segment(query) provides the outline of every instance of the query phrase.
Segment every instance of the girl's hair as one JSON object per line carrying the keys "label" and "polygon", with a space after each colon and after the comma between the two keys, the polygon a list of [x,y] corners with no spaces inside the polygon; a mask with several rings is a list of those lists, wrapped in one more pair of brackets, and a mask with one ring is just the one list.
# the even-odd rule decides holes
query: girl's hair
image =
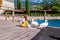
{"label": "girl's hair", "polygon": [[29,20],[28,19],[28,15],[24,15],[25,21]]}

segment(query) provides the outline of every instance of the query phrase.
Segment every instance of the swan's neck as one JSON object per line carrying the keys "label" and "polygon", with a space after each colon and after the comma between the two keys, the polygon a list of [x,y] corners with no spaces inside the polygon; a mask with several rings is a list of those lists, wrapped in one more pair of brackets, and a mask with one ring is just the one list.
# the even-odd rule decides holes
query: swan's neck
{"label": "swan's neck", "polygon": [[33,18],[32,21],[34,21]]}
{"label": "swan's neck", "polygon": [[34,21],[33,19],[32,21]]}
{"label": "swan's neck", "polygon": [[47,20],[44,21],[47,22]]}

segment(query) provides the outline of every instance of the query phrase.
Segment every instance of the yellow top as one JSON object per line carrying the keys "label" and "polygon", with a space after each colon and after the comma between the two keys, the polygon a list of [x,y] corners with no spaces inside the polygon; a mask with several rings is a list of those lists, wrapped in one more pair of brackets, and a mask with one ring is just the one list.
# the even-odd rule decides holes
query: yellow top
{"label": "yellow top", "polygon": [[24,21],[26,22],[20,23],[20,27],[24,27],[28,25],[28,21]]}

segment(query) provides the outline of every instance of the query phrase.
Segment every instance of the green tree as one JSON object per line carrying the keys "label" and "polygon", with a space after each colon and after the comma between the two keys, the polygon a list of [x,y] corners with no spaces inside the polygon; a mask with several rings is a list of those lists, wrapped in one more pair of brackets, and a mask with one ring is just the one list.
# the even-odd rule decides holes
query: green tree
{"label": "green tree", "polygon": [[17,9],[20,10],[22,9],[21,2],[20,0],[17,0]]}
{"label": "green tree", "polygon": [[42,5],[43,9],[49,9],[53,6],[60,6],[60,0],[42,0]]}
{"label": "green tree", "polygon": [[52,0],[51,5],[52,6],[57,6],[57,4],[58,4],[56,0]]}
{"label": "green tree", "polygon": [[52,0],[51,5],[50,3],[51,10],[55,13],[59,13],[60,11],[60,3],[59,5],[60,1],[60,0]]}
{"label": "green tree", "polygon": [[60,10],[60,7],[56,6],[54,6],[50,9],[52,9],[52,11],[56,12],[54,13],[58,12],[59,14]]}
{"label": "green tree", "polygon": [[42,0],[42,6],[44,10],[49,9],[49,3],[48,5],[49,1],[47,0]]}
{"label": "green tree", "polygon": [[37,6],[32,7],[36,10],[41,10],[43,8],[39,6]]}
{"label": "green tree", "polygon": [[26,0],[26,14],[30,15],[30,5],[28,0]]}
{"label": "green tree", "polygon": [[60,6],[60,0],[52,0],[50,4],[48,5],[51,7],[56,6]]}

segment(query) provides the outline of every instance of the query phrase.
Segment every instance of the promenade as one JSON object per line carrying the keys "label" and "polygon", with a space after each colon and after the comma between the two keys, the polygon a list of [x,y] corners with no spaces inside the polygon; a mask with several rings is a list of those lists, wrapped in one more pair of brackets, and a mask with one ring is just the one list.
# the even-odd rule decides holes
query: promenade
{"label": "promenade", "polygon": [[[31,20],[31,19],[38,20],[39,19],[40,20],[44,20],[44,16],[29,16],[28,19]],[[51,19],[60,19],[60,17],[58,16],[52,17],[46,16],[46,19],[50,20]],[[19,17],[15,16],[14,20],[15,18],[15,22],[16,21],[20,19],[21,17],[22,16]],[[2,20],[5,20],[5,16],[0,16],[1,21]],[[7,20],[12,21],[12,15],[11,17],[7,17]]]}

